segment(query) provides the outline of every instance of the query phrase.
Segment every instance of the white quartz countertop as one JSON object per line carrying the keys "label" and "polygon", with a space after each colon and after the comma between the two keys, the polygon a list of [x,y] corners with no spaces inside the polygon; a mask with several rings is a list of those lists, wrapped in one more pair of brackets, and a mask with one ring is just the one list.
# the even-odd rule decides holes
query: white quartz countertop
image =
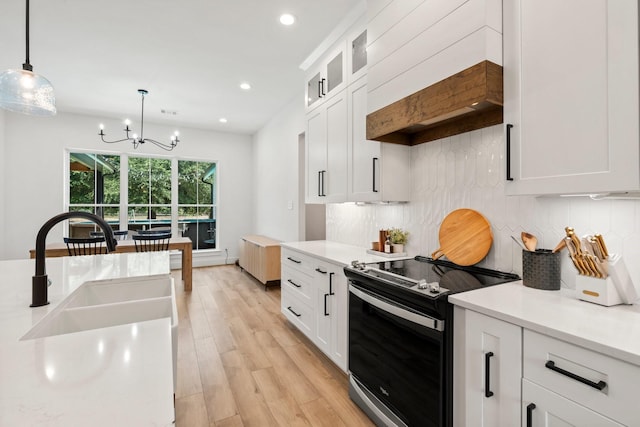
{"label": "white quartz countertop", "polygon": [[116,425],[155,426],[171,425],[174,420],[171,327],[169,318],[29,340],[19,339],[71,292],[87,281],[116,279],[169,274],[169,252],[131,253],[75,257],[46,258],[46,271],[52,283],[48,290],[50,304],[31,309],[31,279],[35,270],[35,260],[0,261],[0,426],[112,426]]}
{"label": "white quartz countertop", "polygon": [[640,305],[621,305],[609,307],[602,306],[576,299],[571,290],[549,291],[524,287],[522,280],[453,295],[449,297],[449,301],[456,305],[524,327],[640,366]]}
{"label": "white quartz countertop", "polygon": [[322,241],[283,242],[280,246],[298,251],[304,252],[329,262],[340,264],[344,266],[351,265],[351,262],[355,260],[366,263],[391,261],[392,260],[412,258],[411,256],[391,258],[368,253],[366,248],[335,242],[322,240]]}

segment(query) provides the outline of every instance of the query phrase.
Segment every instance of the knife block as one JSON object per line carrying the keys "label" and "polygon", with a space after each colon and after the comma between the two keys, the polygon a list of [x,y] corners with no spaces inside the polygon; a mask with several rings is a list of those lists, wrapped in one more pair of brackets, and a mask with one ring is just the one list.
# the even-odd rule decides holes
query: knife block
{"label": "knife block", "polygon": [[606,306],[610,306],[622,304],[634,304],[638,299],[638,294],[636,288],[631,280],[630,276],[621,256],[617,254],[611,254],[608,260],[608,266],[609,276],[604,279],[595,278],[581,275],[577,276],[576,281],[576,290],[578,298],[582,300]]}

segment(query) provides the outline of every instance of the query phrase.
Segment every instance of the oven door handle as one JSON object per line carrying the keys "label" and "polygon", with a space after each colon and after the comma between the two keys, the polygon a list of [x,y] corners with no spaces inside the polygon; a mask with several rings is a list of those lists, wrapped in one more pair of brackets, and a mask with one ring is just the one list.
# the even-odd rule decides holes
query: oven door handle
{"label": "oven door handle", "polygon": [[384,311],[413,323],[418,324],[437,331],[444,331],[444,322],[443,320],[420,314],[407,310],[395,304],[391,304],[368,292],[366,292],[350,284],[349,289],[350,292],[364,301]]}

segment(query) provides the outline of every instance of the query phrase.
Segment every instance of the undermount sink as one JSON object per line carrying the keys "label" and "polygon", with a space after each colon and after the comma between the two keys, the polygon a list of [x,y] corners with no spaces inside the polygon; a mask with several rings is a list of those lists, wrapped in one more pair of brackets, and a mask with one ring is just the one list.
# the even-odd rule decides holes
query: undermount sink
{"label": "undermount sink", "polygon": [[86,282],[74,291],[54,309],[44,317],[19,340],[28,340],[139,322],[169,317],[171,321],[171,330],[174,376],[174,388],[176,383],[176,370],[178,334],[178,318],[173,278],[169,276],[152,276],[143,278]]}

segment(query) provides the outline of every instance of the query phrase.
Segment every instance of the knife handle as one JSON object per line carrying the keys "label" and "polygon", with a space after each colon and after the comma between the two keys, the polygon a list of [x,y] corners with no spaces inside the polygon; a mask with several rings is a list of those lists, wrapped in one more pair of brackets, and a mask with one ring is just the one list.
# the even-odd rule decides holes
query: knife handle
{"label": "knife handle", "polygon": [[607,258],[609,255],[608,251],[603,238],[601,234],[595,234],[594,237],[604,257]]}

